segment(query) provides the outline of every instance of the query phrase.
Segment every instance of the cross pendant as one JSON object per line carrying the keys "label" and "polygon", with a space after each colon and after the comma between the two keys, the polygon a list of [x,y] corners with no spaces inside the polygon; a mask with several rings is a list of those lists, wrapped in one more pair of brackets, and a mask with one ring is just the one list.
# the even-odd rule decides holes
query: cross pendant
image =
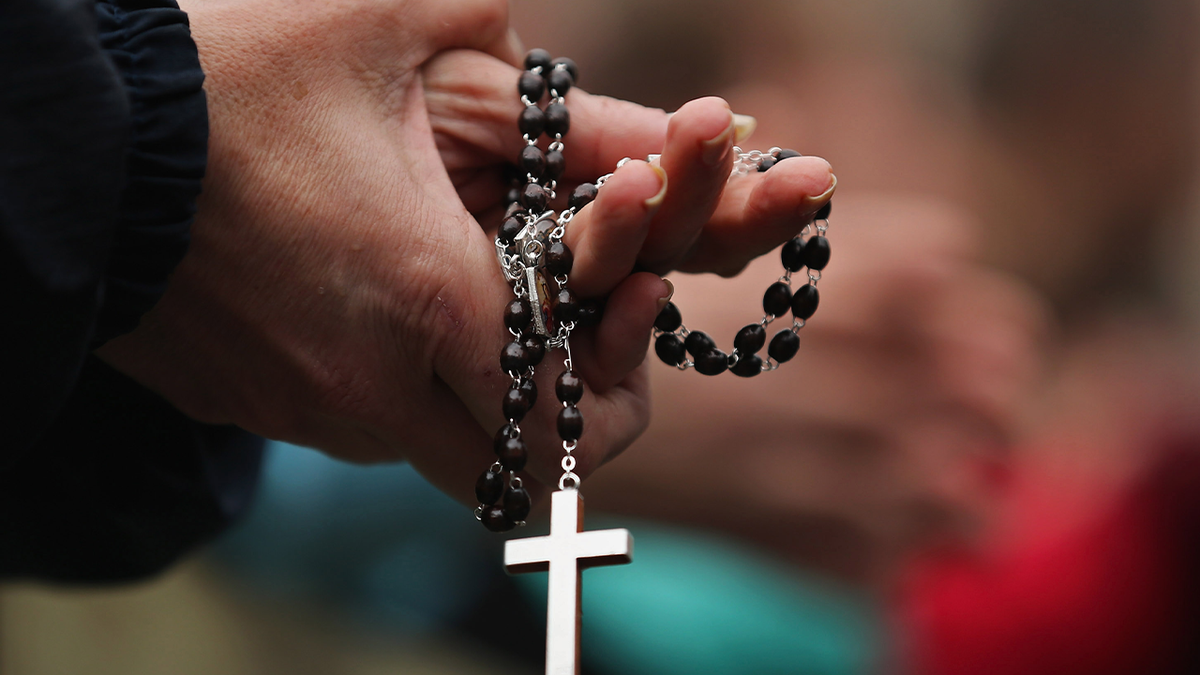
{"label": "cross pendant", "polygon": [[584,568],[631,563],[634,540],[627,529],[617,529],[583,532],[583,500],[578,490],[571,488],[552,493],[551,512],[551,527],[549,536],[510,540],[505,546],[505,568],[511,574],[549,570],[547,624],[546,675],[578,675],[580,659],[579,645],[581,609],[581,572]]}

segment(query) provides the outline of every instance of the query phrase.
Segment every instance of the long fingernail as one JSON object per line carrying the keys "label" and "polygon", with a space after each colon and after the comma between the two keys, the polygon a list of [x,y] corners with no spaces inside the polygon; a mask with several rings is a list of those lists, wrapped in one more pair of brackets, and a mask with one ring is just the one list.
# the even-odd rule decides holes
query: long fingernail
{"label": "long fingernail", "polygon": [[653,165],[649,165],[652,170],[657,174],[661,182],[661,187],[657,194],[652,197],[645,200],[644,202],[646,209],[655,209],[663,203],[667,189],[667,173],[659,166]]}
{"label": "long fingernail", "polygon": [[837,184],[837,176],[830,171],[830,181],[829,186],[821,195],[806,197],[803,201],[802,211],[807,214],[812,212],[818,209],[829,201],[836,190]]}
{"label": "long fingernail", "polygon": [[825,192],[818,196],[810,198],[815,202],[823,203],[829,200],[832,196],[836,189],[838,180],[836,175],[831,173],[830,176],[831,180],[828,188]]}
{"label": "long fingernail", "polygon": [[757,126],[757,121],[755,117],[735,113],[733,116],[736,129],[736,134],[734,140],[735,143],[741,143],[748,139],[754,132]]}
{"label": "long fingernail", "polygon": [[512,54],[516,56],[517,62],[512,65],[521,66],[521,55],[524,55],[526,52],[524,44],[516,30],[513,28],[509,28],[507,36],[507,40]]}
{"label": "long fingernail", "polygon": [[707,166],[716,166],[722,162],[728,154],[732,147],[732,140],[735,135],[736,128],[735,115],[730,111],[728,124],[724,130],[716,136],[702,143],[702,161]]}
{"label": "long fingernail", "polygon": [[657,307],[657,311],[661,312],[666,305],[671,301],[674,291],[673,283],[669,279],[663,278],[661,279],[667,288],[666,295],[658,300]]}

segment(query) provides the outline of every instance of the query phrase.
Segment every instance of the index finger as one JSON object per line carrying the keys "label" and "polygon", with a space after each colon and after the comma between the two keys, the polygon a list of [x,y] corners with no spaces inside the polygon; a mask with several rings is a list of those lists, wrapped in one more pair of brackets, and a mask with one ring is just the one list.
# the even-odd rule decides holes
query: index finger
{"label": "index finger", "polygon": [[[509,163],[516,160],[525,143],[517,129],[517,119],[524,108],[517,90],[520,69],[485,54],[467,50],[453,50],[436,55],[423,68],[426,103],[434,133],[469,145],[469,151],[455,143],[438,143],[444,153],[489,153],[495,158]],[[623,157],[644,158],[661,150],[665,142],[669,117],[665,111],[572,88],[565,97],[571,119],[570,132],[564,139],[567,181],[592,182],[601,175],[611,172]]]}

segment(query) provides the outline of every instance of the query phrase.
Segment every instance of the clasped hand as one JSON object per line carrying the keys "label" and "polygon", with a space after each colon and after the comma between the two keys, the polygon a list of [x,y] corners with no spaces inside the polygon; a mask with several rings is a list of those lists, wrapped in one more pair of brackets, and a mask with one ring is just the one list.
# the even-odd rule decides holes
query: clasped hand
{"label": "clasped hand", "polygon": [[[517,66],[503,0],[427,0],[333,3],[185,1],[206,74],[211,126],[209,169],[188,253],[159,304],[134,332],[102,347],[101,356],[200,421],[234,424],[271,438],[307,445],[353,461],[408,460],[437,486],[466,501],[477,474],[492,462],[491,435],[503,422],[499,401],[510,380],[497,361],[507,337],[501,313],[512,295],[497,265],[492,242],[504,208],[503,166],[514,161],[524,143],[518,132]],[[565,183],[592,181],[623,158],[662,153],[659,167],[637,160],[624,165],[569,225],[565,240],[576,254],[571,286],[581,297],[608,298],[602,322],[572,336],[573,362],[590,387],[580,406],[587,422],[576,455],[583,476],[628,446],[648,425],[649,395],[644,362],[651,325],[671,286],[657,276],[671,269],[729,275],[796,233],[829,198],[835,181],[825,161],[804,157],[728,182],[739,127],[724,100],[693,100],[673,115],[573,89],[566,99],[572,116]],[[543,401],[522,424],[531,454],[528,473],[545,483],[557,481],[559,449],[554,433],[554,402]],[[549,393],[555,374],[543,367],[541,390]]]}

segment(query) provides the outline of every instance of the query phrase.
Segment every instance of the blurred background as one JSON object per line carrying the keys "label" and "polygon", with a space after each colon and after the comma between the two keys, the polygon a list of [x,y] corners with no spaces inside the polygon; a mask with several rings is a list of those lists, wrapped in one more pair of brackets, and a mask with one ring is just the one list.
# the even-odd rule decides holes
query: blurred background
{"label": "blurred background", "polygon": [[[512,22],[525,41],[578,62],[581,88],[672,110],[694,97],[717,94],[760,122],[749,148],[788,147],[830,159],[839,178],[823,307],[805,331],[801,356],[767,379],[700,378],[653,363],[655,419],[647,436],[588,483],[589,527],[629,526],[638,542],[634,566],[588,570],[584,586],[584,663],[588,675],[1200,672],[1200,589],[1192,574],[1200,565],[1199,397],[1200,217],[1197,8],[1188,0],[512,0]],[[271,445],[258,505],[238,530],[157,581],[122,589],[75,590],[13,584],[0,589],[0,672],[6,674],[401,673],[522,674],[542,672],[545,576],[510,578],[501,572],[501,542],[405,466],[354,468],[300,447]],[[726,339],[756,315],[761,290],[779,274],[773,253],[733,280],[675,276],[676,299],[690,325]],[[543,513],[519,537],[546,531]]]}

